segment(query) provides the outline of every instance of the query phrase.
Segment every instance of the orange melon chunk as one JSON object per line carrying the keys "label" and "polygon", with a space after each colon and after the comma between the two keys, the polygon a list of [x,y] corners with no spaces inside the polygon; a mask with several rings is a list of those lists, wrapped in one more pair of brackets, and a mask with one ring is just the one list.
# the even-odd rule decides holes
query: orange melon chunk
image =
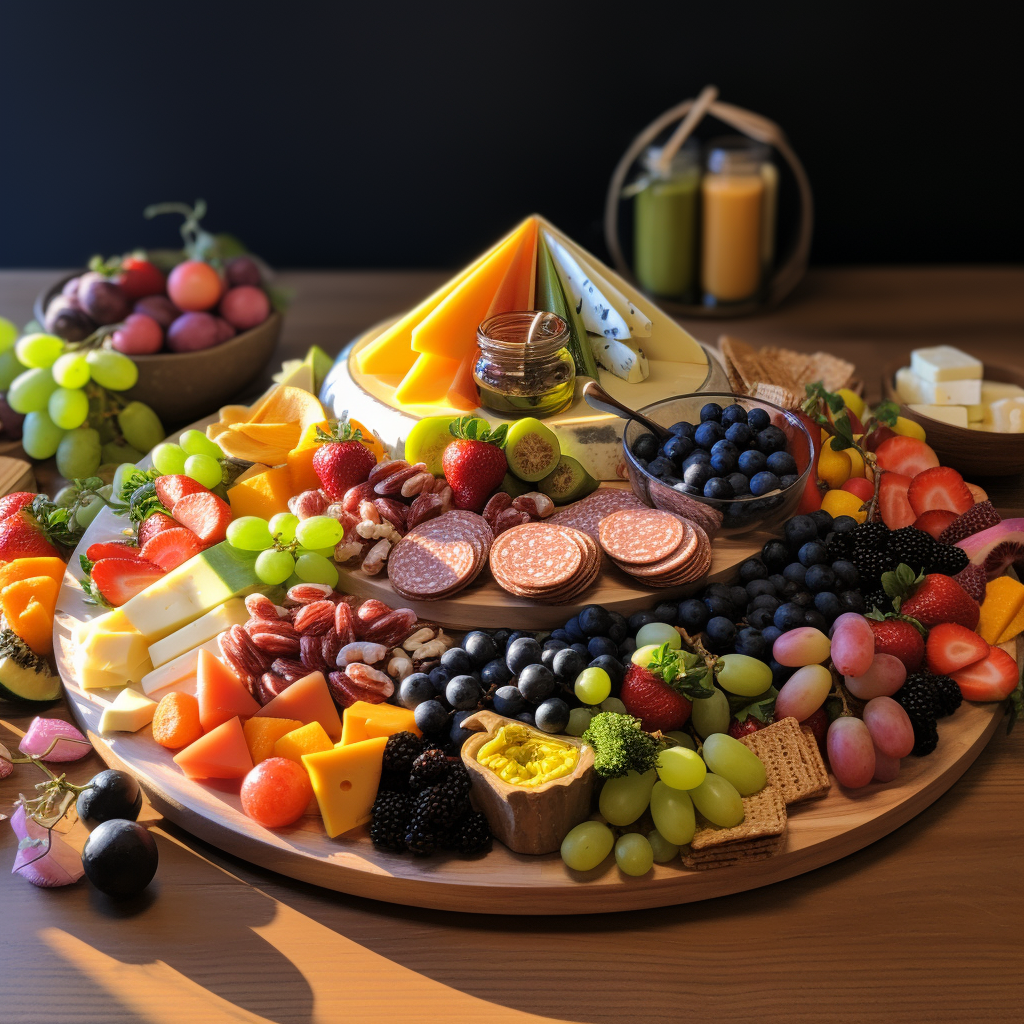
{"label": "orange melon chunk", "polygon": [[11,629],[38,655],[47,656],[52,652],[52,637],[54,612],[60,584],[50,576],[40,576],[18,580],[7,585],[0,594],[0,606]]}
{"label": "orange melon chunk", "polygon": [[388,739],[384,737],[378,737],[317,753],[303,755],[302,764],[307,769],[328,836],[332,838],[369,821],[381,774],[383,753]]}
{"label": "orange melon chunk", "polygon": [[256,516],[269,520],[275,514],[287,511],[287,501],[296,491],[293,487],[291,472],[288,465],[279,466],[237,482],[227,492],[233,517]]}
{"label": "orange melon chunk", "polygon": [[277,757],[287,758],[301,764],[303,754],[310,754],[332,749],[334,745],[319,722],[314,721],[284,735],[275,742],[273,754]]}
{"label": "orange melon chunk", "polygon": [[301,727],[302,723],[295,719],[283,719],[251,717],[243,725],[243,731],[253,764],[255,765],[268,758],[274,756],[274,744],[283,736]]}
{"label": "orange melon chunk", "polygon": [[207,732],[236,716],[244,718],[252,716],[260,707],[237,676],[208,650],[200,649],[198,654],[197,673],[197,696],[202,727]]}
{"label": "orange melon chunk", "polygon": [[59,586],[62,581],[66,567],[64,562],[60,558],[47,556],[40,557],[28,557],[15,559],[0,566],[0,591],[9,584],[25,579],[36,577],[48,576],[55,580]]}
{"label": "orange melon chunk", "polygon": [[334,742],[341,738],[342,726],[341,720],[323,675],[319,672],[313,672],[291,684],[256,713],[256,717],[297,719],[305,725],[317,720]]}
{"label": "orange melon chunk", "polygon": [[479,407],[480,401],[479,390],[473,376],[473,370],[479,354],[479,348],[474,348],[473,352],[463,360],[458,369],[447,393],[447,400],[454,408],[466,411],[471,411]]}
{"label": "orange melon chunk", "polygon": [[442,355],[425,353],[418,356],[415,363],[396,388],[395,397],[400,403],[416,405],[427,405],[445,403],[449,389],[460,367],[461,359],[455,359]]}
{"label": "orange melon chunk", "polygon": [[243,778],[253,767],[240,720],[236,717],[223,723],[193,742],[175,755],[173,759],[187,777],[193,779],[218,778]]}
{"label": "orange melon chunk", "polygon": [[1015,618],[1024,605],[1024,585],[1008,576],[1002,576],[988,582],[981,608],[977,631],[989,644],[996,644]]}
{"label": "orange melon chunk", "polygon": [[522,238],[516,254],[489,307],[485,318],[499,313],[520,310],[529,310],[533,308],[536,257],[538,241],[538,233],[536,221],[531,219]]}
{"label": "orange melon chunk", "polygon": [[418,736],[422,735],[416,725],[413,711],[386,703],[372,704],[367,702],[357,701],[344,711],[341,745],[348,745],[371,738],[388,737],[396,733],[406,731],[411,732]]}

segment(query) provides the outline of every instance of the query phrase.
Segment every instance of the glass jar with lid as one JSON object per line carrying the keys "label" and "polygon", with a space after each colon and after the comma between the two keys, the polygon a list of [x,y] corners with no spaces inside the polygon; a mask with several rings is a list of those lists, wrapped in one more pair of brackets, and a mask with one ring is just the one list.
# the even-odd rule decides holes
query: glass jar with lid
{"label": "glass jar with lid", "polygon": [[559,412],[573,401],[575,386],[575,364],[566,346],[569,340],[569,330],[565,320],[553,313],[541,311],[514,311],[495,315],[481,323],[476,334],[480,351],[473,372],[474,380],[480,390],[480,405],[505,414],[534,416],[539,418]]}

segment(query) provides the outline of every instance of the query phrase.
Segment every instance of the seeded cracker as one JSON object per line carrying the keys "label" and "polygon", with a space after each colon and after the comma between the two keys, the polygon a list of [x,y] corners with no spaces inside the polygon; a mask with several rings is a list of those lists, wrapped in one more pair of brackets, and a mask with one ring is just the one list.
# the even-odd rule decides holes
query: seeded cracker
{"label": "seeded cracker", "polygon": [[731,828],[720,828],[711,824],[698,813],[698,825],[689,849],[682,856],[684,865],[695,870],[726,866],[736,863],[766,859],[784,846],[787,820],[785,802],[780,791],[770,783],[758,793],[742,798],[745,817],[740,824]]}
{"label": "seeded cracker", "polygon": [[809,728],[801,728],[795,718],[785,718],[744,737],[740,741],[755,753],[765,766],[770,784],[778,788],[788,805],[825,796],[830,788],[828,773],[812,732]]}

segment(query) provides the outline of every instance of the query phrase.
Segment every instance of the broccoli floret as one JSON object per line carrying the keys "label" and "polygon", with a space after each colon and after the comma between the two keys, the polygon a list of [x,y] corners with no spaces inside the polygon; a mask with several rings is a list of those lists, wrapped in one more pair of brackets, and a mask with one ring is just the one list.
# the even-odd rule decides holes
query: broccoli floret
{"label": "broccoli floret", "polygon": [[632,770],[642,774],[655,767],[659,749],[656,740],[642,730],[640,721],[630,715],[611,712],[603,712],[594,716],[582,737],[583,741],[594,749],[596,773],[606,778],[619,777]]}

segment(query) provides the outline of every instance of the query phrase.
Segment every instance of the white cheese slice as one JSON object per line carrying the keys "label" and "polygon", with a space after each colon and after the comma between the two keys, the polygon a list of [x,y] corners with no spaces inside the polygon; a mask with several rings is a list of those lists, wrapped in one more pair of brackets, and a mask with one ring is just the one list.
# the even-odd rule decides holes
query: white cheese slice
{"label": "white cheese slice", "polygon": [[589,338],[597,364],[629,383],[639,383],[649,376],[649,364],[646,356],[638,344],[631,339],[623,341],[589,334]]}
{"label": "white cheese slice", "polygon": [[1024,397],[1012,397],[1001,399],[990,404],[985,422],[994,431],[1004,433],[1024,433]]}
{"label": "white cheese slice", "polygon": [[129,732],[136,732],[152,721],[157,706],[157,702],[127,686],[118,694],[113,703],[103,710],[100,721],[100,732],[105,733],[118,731]]}
{"label": "white cheese slice", "polygon": [[951,406],[931,405],[909,404],[909,408],[917,414],[925,416],[959,427],[966,427],[968,423],[968,412],[965,406]]}
{"label": "white cheese slice", "polygon": [[942,345],[914,350],[911,355],[911,368],[920,378],[933,383],[973,379],[980,380],[983,375],[983,365],[981,361],[952,346]]}
{"label": "white cheese slice", "polygon": [[154,643],[149,647],[149,656],[154,667],[158,667],[189,651],[225,631],[233,625],[242,625],[249,619],[243,599],[232,598],[161,640]]}
{"label": "white cheese slice", "polygon": [[973,405],[981,403],[981,379],[967,379],[936,382],[923,379],[909,368],[904,367],[897,371],[895,380],[897,392],[904,403],[911,404],[934,405]]}
{"label": "white cheese slice", "polygon": [[984,394],[983,397],[983,402],[979,404],[966,406],[968,421],[972,423],[977,422],[982,422],[984,418],[984,414],[987,407],[984,401]]}
{"label": "white cheese slice", "polygon": [[996,382],[982,380],[981,389],[981,404],[988,404],[1005,398],[1024,397],[1024,388],[1012,383]]}
{"label": "white cheese slice", "polygon": [[98,668],[108,671],[127,673],[136,668],[148,658],[147,646],[141,634],[137,632],[110,632],[94,629],[87,636],[81,646],[81,653]]}
{"label": "white cheese slice", "polygon": [[195,694],[199,650],[206,649],[215,655],[219,655],[218,640],[214,638],[154,669],[141,678],[141,686],[146,695],[150,695],[166,689],[178,690]]}

